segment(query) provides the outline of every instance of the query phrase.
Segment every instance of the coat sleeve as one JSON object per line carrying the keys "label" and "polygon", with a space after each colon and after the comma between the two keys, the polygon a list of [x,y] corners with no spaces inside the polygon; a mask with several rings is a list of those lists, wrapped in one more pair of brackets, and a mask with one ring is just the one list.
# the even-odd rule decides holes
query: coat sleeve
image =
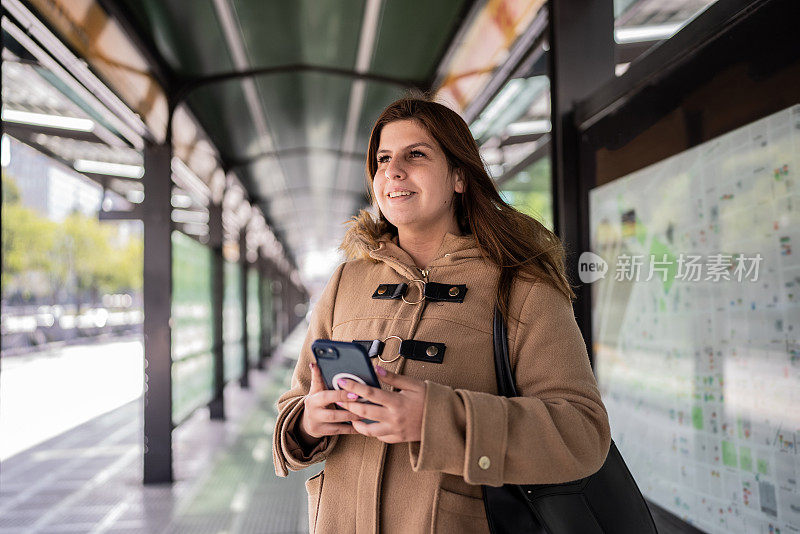
{"label": "coat sleeve", "polygon": [[532,283],[522,306],[514,338],[509,340],[512,364],[520,397],[510,398],[486,393],[456,389],[427,381],[421,441],[409,444],[413,470],[436,470],[463,477],[467,483],[497,486],[507,483],[522,484],[545,484],[572,481],[592,474],[602,466],[610,445],[609,423],[588,358],[585,344],[576,322],[569,299],[548,283]]}
{"label": "coat sleeve", "polygon": [[330,339],[332,334],[333,315],[335,300],[344,265],[342,263],[334,272],[312,312],[308,330],[292,377],[290,390],[281,395],[277,403],[278,410],[273,437],[273,458],[276,475],[281,476],[288,476],[288,470],[298,470],[324,460],[336,444],[337,436],[324,436],[310,449],[302,447],[295,435],[296,428],[303,410],[305,397],[310,387],[311,375],[309,364],[312,360],[311,345],[317,338]]}

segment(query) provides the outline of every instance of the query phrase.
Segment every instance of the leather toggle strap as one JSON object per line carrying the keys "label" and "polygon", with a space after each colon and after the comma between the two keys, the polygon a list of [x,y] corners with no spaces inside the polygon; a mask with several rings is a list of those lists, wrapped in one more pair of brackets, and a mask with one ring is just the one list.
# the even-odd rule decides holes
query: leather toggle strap
{"label": "leather toggle strap", "polygon": [[[424,298],[429,301],[462,303],[468,287],[464,284],[447,284],[432,282],[423,283],[422,281]],[[403,283],[399,284],[380,284],[371,297],[374,299],[400,299],[404,297],[409,284]]]}
{"label": "leather toggle strap", "polygon": [[[434,363],[442,363],[444,354],[447,346],[443,343],[438,343],[419,340],[403,340],[400,346],[399,355],[409,359]],[[381,356],[386,343],[378,339],[374,340],[353,340],[353,343],[359,344],[366,349],[370,358]]]}
{"label": "leather toggle strap", "polygon": [[404,340],[401,344],[399,352],[401,356],[409,359],[434,363],[442,363],[444,354],[446,347],[445,343],[437,343],[418,340]]}
{"label": "leather toggle strap", "polygon": [[465,284],[446,284],[431,282],[427,282],[424,288],[424,295],[427,300],[445,302],[455,302],[459,303],[463,302],[468,288]]}
{"label": "leather toggle strap", "polygon": [[408,284],[404,283],[399,284],[382,284],[378,286],[372,296],[373,299],[401,299],[407,290]]}
{"label": "leather toggle strap", "polygon": [[353,340],[353,343],[360,345],[367,351],[369,357],[372,358],[382,354],[385,344],[384,342],[378,339],[372,340]]}

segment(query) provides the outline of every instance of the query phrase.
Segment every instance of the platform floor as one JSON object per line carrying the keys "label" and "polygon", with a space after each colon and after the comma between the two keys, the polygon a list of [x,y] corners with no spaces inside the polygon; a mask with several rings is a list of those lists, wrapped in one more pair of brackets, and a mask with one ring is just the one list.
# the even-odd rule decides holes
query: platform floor
{"label": "platform floor", "polygon": [[70,533],[149,534],[170,533],[213,534],[262,533],[308,533],[304,480],[320,470],[316,467],[282,479],[275,476],[271,453],[271,438],[275,415],[275,401],[289,382],[299,338],[305,329],[302,324],[277,354],[268,371],[251,371],[251,388],[245,391],[233,383],[226,388],[226,421],[209,421],[207,410],[200,410],[173,432],[174,483],[170,485],[144,486],[142,480],[142,405],[141,398],[94,419],[0,463],[0,534],[35,533]]}

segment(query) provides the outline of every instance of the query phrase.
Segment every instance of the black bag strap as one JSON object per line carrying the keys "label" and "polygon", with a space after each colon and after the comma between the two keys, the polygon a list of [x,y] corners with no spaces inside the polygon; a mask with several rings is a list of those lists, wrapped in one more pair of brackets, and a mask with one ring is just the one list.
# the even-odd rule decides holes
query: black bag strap
{"label": "black bag strap", "polygon": [[518,392],[516,388],[510,363],[507,336],[507,327],[499,307],[496,307],[494,312],[493,331],[494,353],[494,359],[498,390],[499,394],[506,397],[515,397],[519,396]]}
{"label": "black bag strap", "polygon": [[[561,484],[523,485],[506,484],[501,487],[482,486],[484,501],[490,532],[494,534],[541,533],[574,533],[635,532],[643,534],[657,534],[657,530],[648,506],[629,470],[612,439],[608,457],[598,472],[583,479]],[[511,369],[507,338],[507,328],[500,309],[495,307],[493,328],[495,369],[499,394],[508,397],[519,397]],[[520,512],[527,509],[531,514]]]}

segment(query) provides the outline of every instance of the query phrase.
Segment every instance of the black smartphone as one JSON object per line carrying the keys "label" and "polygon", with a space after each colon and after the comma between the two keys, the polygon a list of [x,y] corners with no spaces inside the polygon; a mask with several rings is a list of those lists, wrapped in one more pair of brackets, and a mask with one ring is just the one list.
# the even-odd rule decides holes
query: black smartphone
{"label": "black smartphone", "polygon": [[[381,388],[372,364],[365,349],[356,343],[318,339],[312,343],[311,348],[327,389],[332,390],[339,390],[338,380],[342,378],[349,379],[376,388]],[[360,398],[358,402],[373,404],[366,400]],[[375,422],[368,419],[361,419],[366,423]]]}

